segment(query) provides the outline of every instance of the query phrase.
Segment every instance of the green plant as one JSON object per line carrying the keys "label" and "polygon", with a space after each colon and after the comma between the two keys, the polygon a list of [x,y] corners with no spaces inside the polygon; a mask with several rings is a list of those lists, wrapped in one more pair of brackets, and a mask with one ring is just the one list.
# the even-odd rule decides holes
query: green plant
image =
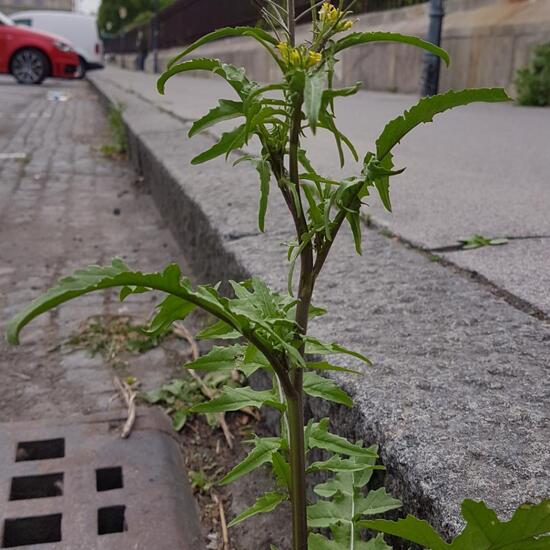
{"label": "green plant", "polygon": [[167,332],[161,333],[149,334],[144,331],[148,326],[134,323],[130,317],[122,315],[114,316],[93,316],[88,319],[80,326],[79,330],[68,339],[67,344],[72,347],[85,349],[93,356],[100,354],[108,361],[113,364],[117,364],[119,356],[126,352],[138,355],[158,346],[166,336]]}
{"label": "green plant", "polygon": [[[184,377],[175,379],[159,388],[145,392],[142,396],[148,403],[163,405],[166,411],[172,418],[174,430],[180,431],[185,425],[194,406],[220,395],[226,387],[240,387],[242,380],[240,375],[235,376],[235,371],[230,370],[224,371],[214,370],[206,373],[202,378],[193,377],[186,373]],[[207,421],[212,426],[220,425],[220,415],[207,414]]]}
{"label": "green plant", "polygon": [[533,58],[528,68],[518,70],[515,84],[517,89],[518,97],[517,99],[519,104],[533,106],[546,106],[550,105],[550,43],[546,43],[537,46],[534,50]]}
{"label": "green plant", "polygon": [[462,245],[462,249],[467,250],[471,249],[475,249],[490,246],[497,246],[504,245],[508,243],[508,239],[502,238],[493,238],[487,237],[480,235],[476,234],[468,238],[459,240]]}
{"label": "green plant", "polygon": [[[385,207],[391,211],[390,178],[403,172],[394,168],[392,149],[414,128],[446,110],[478,101],[493,102],[509,100],[502,89],[464,90],[426,98],[387,125],[376,142],[376,150],[364,154],[361,173],[337,181],[318,174],[300,143],[305,132],[322,129],[333,134],[342,167],[347,150],[356,161],[360,158],[351,141],[335,126],[335,99],[357,94],[359,85],[339,89],[333,87],[334,68],[339,53],[354,46],[383,41],[405,43],[427,50],[449,62],[446,51],[415,37],[383,32],[347,33],[353,25],[341,0],[337,9],[328,2],[312,7],[313,31],[310,43],[296,44],[294,0],[289,0],[285,9],[270,1],[272,33],[254,27],[223,28],[200,39],[172,60],[157,84],[161,94],[170,77],[190,71],[208,71],[224,78],[237,95],[237,99],[223,100],[190,128],[190,137],[224,120],[242,119],[240,124],[191,162],[196,165],[238,151],[253,138],[260,142],[259,156],[243,155],[235,162],[250,162],[259,172],[260,190],[258,225],[263,232],[272,181],[285,199],[295,230],[295,240],[289,244],[288,293],[274,293],[260,279],[231,284],[234,297],[224,297],[215,285],[193,288],[175,264],[158,273],[133,272],[118,258],[108,267],[92,266],[75,272],[34,302],[9,324],[8,339],[16,343],[20,329],[41,313],[78,296],[111,287],[121,287],[120,298],[156,289],[168,295],[159,305],[149,329],[154,335],[199,307],[219,320],[201,333],[201,337],[242,341],[232,346],[217,347],[187,367],[213,373],[239,368],[249,376],[261,368],[272,380],[271,388],[260,391],[247,387],[226,387],[221,395],[191,408],[193,412],[220,413],[251,407],[270,407],[280,414],[280,435],[252,440],[253,451],[222,480],[230,482],[263,465],[270,466],[278,484],[277,490],[262,496],[251,508],[233,520],[233,524],[255,514],[274,510],[283,500],[291,500],[293,550],[373,549],[386,547],[381,536],[366,542],[361,539],[362,517],[398,507],[398,502],[381,490],[363,493],[378,456],[375,447],[368,448],[330,432],[328,418],[304,424],[304,399],[307,394],[350,407],[353,400],[331,380],[318,374],[327,371],[355,372],[314,356],[348,354],[370,365],[365,356],[330,342],[323,342],[308,334],[309,320],[325,312],[312,305],[312,295],[319,275],[344,222],[350,225],[358,254],[361,250],[360,208],[364,199],[376,191]],[[228,36],[246,36],[257,40],[281,70],[281,82],[263,86],[247,78],[244,70],[211,58],[184,59],[199,47],[211,41]],[[316,471],[334,476],[314,488],[321,500],[309,505],[306,498],[306,476]],[[297,285],[293,279],[296,263],[300,264]],[[330,538],[314,530],[330,528]],[[312,451],[323,454],[319,460],[312,459]],[[406,528],[398,535],[413,536]]]}
{"label": "green plant", "polygon": [[105,155],[111,157],[116,157],[124,155],[127,153],[127,140],[126,131],[123,118],[123,107],[120,103],[116,105],[110,105],[108,113],[108,120],[113,140],[113,143],[108,144],[101,146],[101,152]]}

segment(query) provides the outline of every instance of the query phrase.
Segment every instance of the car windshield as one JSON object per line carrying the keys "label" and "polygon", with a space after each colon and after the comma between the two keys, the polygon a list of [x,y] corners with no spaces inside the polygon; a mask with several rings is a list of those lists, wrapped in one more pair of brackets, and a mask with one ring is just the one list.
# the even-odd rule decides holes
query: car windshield
{"label": "car windshield", "polygon": [[0,24],[12,26],[15,23],[9,18],[0,12]]}

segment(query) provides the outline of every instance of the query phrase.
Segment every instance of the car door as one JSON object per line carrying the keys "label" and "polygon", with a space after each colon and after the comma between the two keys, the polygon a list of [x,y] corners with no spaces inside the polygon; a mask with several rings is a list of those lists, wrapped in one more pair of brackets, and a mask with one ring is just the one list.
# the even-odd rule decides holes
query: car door
{"label": "car door", "polygon": [[11,51],[12,51],[13,31],[13,26],[5,24],[0,18],[0,73],[4,73],[8,72],[8,63]]}

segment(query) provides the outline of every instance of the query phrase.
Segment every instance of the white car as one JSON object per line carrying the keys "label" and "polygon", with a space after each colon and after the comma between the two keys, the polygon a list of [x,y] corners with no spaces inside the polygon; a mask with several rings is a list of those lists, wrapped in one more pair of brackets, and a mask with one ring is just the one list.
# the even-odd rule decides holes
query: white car
{"label": "white car", "polygon": [[94,16],[65,11],[38,10],[40,11],[22,11],[9,15],[13,22],[18,25],[25,25],[37,30],[56,34],[68,40],[74,47],[80,59],[80,65],[77,72],[77,76],[82,78],[88,70],[103,68],[103,50],[98,31],[97,22]]}

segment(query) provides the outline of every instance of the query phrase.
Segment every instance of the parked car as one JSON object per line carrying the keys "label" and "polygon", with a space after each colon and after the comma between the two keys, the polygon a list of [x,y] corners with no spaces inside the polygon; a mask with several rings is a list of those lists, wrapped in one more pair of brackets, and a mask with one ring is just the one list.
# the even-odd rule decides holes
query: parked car
{"label": "parked car", "polygon": [[12,74],[20,84],[41,84],[46,77],[74,78],[78,70],[79,60],[77,53],[68,41],[58,36],[15,25],[11,19],[0,13],[0,74]]}
{"label": "parked car", "polygon": [[94,16],[64,11],[39,10],[35,11],[20,11],[9,16],[17,25],[25,25],[37,30],[53,33],[66,39],[73,45],[79,57],[80,62],[77,77],[82,78],[88,70],[103,68],[103,53],[96,20]]}

